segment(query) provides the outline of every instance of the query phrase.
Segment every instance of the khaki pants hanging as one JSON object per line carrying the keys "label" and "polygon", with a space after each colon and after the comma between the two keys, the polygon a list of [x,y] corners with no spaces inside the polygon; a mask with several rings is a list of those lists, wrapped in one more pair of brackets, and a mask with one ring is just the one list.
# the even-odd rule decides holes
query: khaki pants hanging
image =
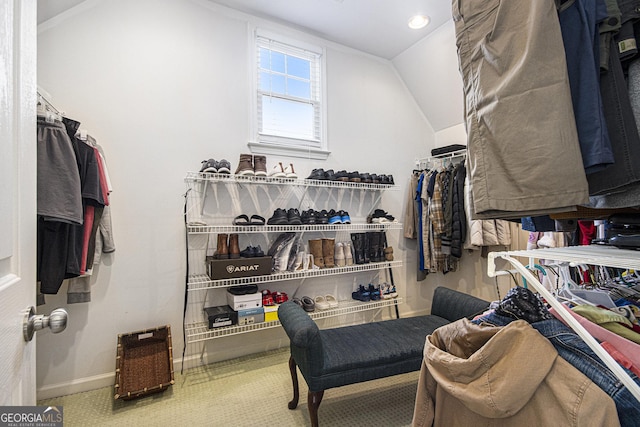
{"label": "khaki pants hanging", "polygon": [[554,0],[453,0],[453,11],[460,68],[463,79],[466,127],[468,135],[468,168],[471,182],[473,219],[510,218],[571,210],[573,206],[588,203],[588,189],[580,151],[574,117],[562,38]]}

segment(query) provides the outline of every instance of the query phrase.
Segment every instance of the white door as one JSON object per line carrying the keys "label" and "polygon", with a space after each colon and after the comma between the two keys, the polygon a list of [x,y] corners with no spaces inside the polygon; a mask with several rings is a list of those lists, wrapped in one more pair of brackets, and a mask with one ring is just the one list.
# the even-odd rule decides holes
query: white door
{"label": "white door", "polygon": [[35,349],[35,339],[27,344],[23,338],[22,322],[25,309],[35,304],[36,282],[36,110],[37,97],[36,66],[37,53],[36,49],[37,33],[36,0],[1,0],[0,5],[0,406],[36,405]]}

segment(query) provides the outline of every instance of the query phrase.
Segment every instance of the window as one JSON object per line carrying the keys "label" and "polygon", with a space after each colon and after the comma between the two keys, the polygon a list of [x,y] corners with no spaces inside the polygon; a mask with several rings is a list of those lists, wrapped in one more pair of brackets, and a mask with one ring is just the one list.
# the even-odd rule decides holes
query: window
{"label": "window", "polygon": [[255,113],[256,139],[258,143],[251,146],[257,150],[278,147],[287,151],[298,151],[307,153],[311,150],[320,152],[326,150],[326,144],[324,140],[324,118],[322,96],[322,49],[258,31],[255,38],[256,58]]}

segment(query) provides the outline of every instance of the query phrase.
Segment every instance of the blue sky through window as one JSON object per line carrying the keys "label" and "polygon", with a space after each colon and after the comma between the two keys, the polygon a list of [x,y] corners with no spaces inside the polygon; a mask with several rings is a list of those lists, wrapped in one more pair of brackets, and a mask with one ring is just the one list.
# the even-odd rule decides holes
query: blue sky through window
{"label": "blue sky through window", "polygon": [[306,49],[299,48],[292,44],[281,44],[276,40],[259,38],[258,49],[258,131],[261,135],[312,141],[316,144],[320,142],[321,107],[319,95],[320,91],[319,72],[320,55]]}

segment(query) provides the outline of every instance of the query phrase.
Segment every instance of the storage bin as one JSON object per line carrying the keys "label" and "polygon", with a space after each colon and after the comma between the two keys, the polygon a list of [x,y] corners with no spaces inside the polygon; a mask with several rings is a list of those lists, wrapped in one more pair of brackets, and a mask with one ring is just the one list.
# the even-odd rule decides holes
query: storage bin
{"label": "storage bin", "polygon": [[121,399],[128,400],[163,391],[175,383],[174,378],[171,333],[170,325],[150,329],[118,335],[116,363],[115,399]]}

